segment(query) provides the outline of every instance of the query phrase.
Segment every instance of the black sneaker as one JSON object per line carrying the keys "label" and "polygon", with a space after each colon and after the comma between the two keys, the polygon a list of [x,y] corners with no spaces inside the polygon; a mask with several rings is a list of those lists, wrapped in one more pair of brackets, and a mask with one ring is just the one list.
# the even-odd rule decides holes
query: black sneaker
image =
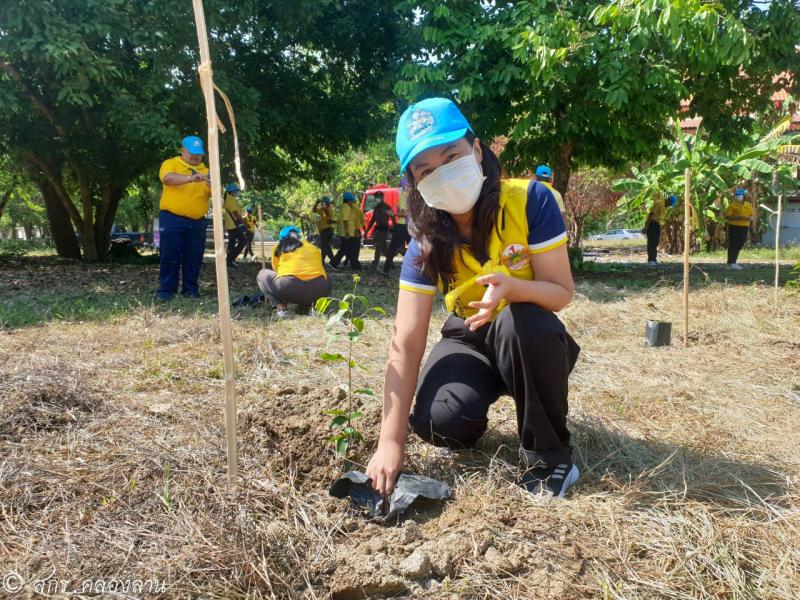
{"label": "black sneaker", "polygon": [[570,463],[549,467],[537,467],[526,470],[522,475],[520,479],[519,484],[528,491],[534,493],[547,493],[557,498],[563,498],[569,488],[579,480],[579,471],[576,465]]}

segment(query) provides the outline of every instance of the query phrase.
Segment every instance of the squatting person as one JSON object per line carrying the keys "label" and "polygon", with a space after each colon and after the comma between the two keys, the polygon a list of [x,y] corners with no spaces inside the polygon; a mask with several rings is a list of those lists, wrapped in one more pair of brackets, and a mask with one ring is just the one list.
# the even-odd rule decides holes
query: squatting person
{"label": "squatting person", "polygon": [[[395,327],[385,370],[384,406],[378,446],[365,471],[381,494],[390,492],[403,466],[408,424],[419,437],[435,445],[457,448],[473,447],[486,430],[488,408],[503,394],[515,398],[521,459],[524,469],[520,483],[529,490],[561,497],[580,475],[573,461],[567,419],[568,378],[580,350],[554,312],[563,309],[572,299],[574,288],[567,254],[565,225],[552,192],[540,182],[516,179],[500,180],[501,166],[493,151],[476,137],[470,125],[453,102],[445,98],[431,98],[410,106],[399,119],[396,151],[409,182],[408,213],[412,238],[402,264]],[[444,295],[449,315],[442,329],[442,336],[420,372],[437,287]]]}
{"label": "squatting person", "polygon": [[308,241],[303,241],[301,232],[298,227],[291,225],[283,228],[279,234],[279,240],[273,251],[272,260],[272,269],[262,269],[257,276],[257,283],[265,297],[276,309],[276,316],[280,318],[288,316],[288,304],[298,304],[298,312],[307,312],[319,298],[329,295],[331,291],[331,282],[327,277],[320,250]]}

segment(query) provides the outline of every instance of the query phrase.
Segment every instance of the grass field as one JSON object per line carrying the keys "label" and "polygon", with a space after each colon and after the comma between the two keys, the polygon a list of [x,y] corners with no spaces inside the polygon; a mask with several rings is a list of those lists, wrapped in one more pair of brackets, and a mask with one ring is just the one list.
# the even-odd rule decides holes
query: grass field
{"label": "grass field", "polygon": [[[455,490],[450,502],[414,508],[399,527],[368,523],[326,492],[341,467],[326,443],[328,410],[339,406],[345,373],[319,360],[327,346],[323,320],[311,316],[272,321],[262,307],[233,310],[241,481],[237,491],[226,490],[222,364],[211,261],[206,263],[201,283],[204,299],[153,304],[157,265],[82,265],[43,256],[0,263],[0,574],[19,574],[20,598],[31,596],[37,581],[60,598],[92,579],[158,581],[164,590],[144,597],[183,598],[633,598],[797,599],[800,574],[800,296],[782,286],[777,310],[773,304],[773,266],[761,257],[744,255],[745,271],[727,272],[720,257],[700,257],[692,269],[690,348],[680,345],[682,267],[677,257],[648,270],[636,249],[602,253],[595,270],[576,274],[577,297],[561,316],[583,350],[570,382],[570,424],[582,479],[563,502],[532,496],[513,485],[517,472],[514,404],[506,397],[492,407],[490,429],[476,451],[445,453],[411,439],[406,469],[446,480]],[[365,272],[361,289],[390,314],[367,325],[354,385],[381,389],[397,282]],[[380,402],[361,399],[363,440],[352,459],[364,464],[375,447]],[[673,321],[673,346],[659,349],[643,348],[644,321],[653,318]],[[246,263],[231,273],[231,297],[255,293],[256,263]],[[348,288],[350,274],[335,274],[335,293]],[[444,315],[437,310],[429,337],[433,344]],[[788,260],[781,270],[782,285],[792,277]]]}

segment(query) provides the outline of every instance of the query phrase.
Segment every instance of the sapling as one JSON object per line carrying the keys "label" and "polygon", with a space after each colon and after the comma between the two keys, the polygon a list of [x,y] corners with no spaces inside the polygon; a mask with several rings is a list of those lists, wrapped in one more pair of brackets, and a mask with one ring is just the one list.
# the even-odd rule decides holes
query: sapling
{"label": "sapling", "polygon": [[324,413],[332,417],[329,426],[334,432],[328,439],[334,446],[335,451],[338,456],[346,458],[349,448],[362,439],[362,435],[354,425],[354,421],[363,415],[360,411],[354,410],[353,396],[375,397],[374,390],[367,388],[353,389],[353,370],[360,366],[354,358],[354,347],[363,333],[366,319],[373,318],[377,314],[386,314],[382,308],[371,306],[368,298],[357,293],[360,276],[354,274],[352,292],[347,294],[342,299],[327,297],[321,298],[316,302],[315,309],[318,314],[325,314],[332,305],[338,308],[328,319],[325,327],[331,334],[329,343],[339,343],[346,336],[345,352],[322,352],[321,357],[326,363],[344,363],[347,368],[347,408],[330,410]]}

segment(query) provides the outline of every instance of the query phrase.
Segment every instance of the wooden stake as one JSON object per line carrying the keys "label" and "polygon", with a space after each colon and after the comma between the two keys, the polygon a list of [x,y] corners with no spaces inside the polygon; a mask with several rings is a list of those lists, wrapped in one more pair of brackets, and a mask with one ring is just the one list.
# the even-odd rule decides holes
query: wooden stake
{"label": "wooden stake", "polygon": [[223,213],[218,138],[218,126],[208,40],[202,0],[193,0],[193,4],[200,54],[199,74],[205,102],[208,125],[209,160],[212,194],[213,224],[219,317],[224,363],[225,387],[225,418],[227,445],[228,482],[231,489],[236,487],[238,472],[238,459],[236,437],[237,425],[232,337],[230,315],[229,289],[222,217]]}
{"label": "wooden stake", "polygon": [[684,288],[683,293],[684,347],[688,347],[688,316],[689,282],[689,253],[691,237],[690,209],[691,195],[691,170],[687,167],[684,177],[685,181],[684,222]]}
{"label": "wooden stake", "polygon": [[780,231],[782,216],[783,193],[778,196],[778,202],[776,223],[775,230],[775,270],[774,293],[774,297],[775,311],[777,311],[779,306],[779,285],[780,253]]}
{"label": "wooden stake", "polygon": [[258,218],[259,222],[258,227],[260,243],[261,265],[263,271],[266,267],[266,263],[264,243],[263,223],[262,216],[262,209],[260,205],[258,207]]}

